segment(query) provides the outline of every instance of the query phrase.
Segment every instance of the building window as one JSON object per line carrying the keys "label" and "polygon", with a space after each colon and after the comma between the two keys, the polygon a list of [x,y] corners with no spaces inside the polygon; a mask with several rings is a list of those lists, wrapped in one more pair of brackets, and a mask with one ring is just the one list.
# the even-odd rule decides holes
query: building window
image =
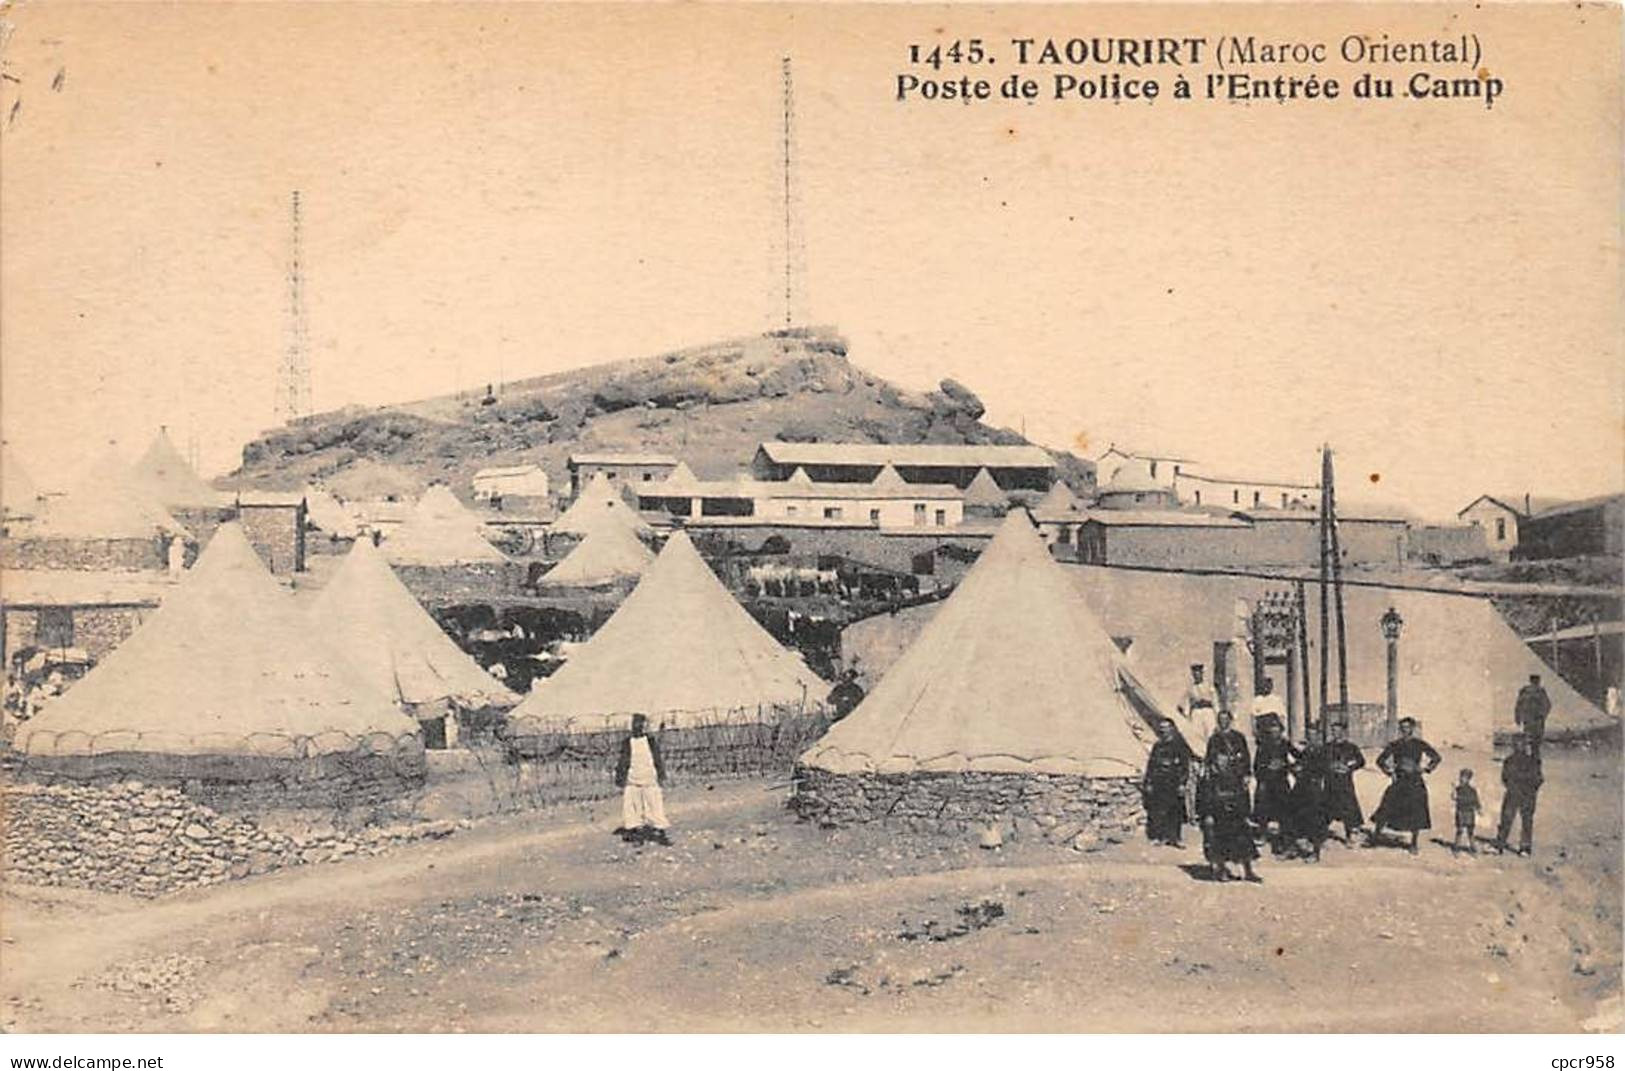
{"label": "building window", "polygon": [[842,507],[833,506],[823,508],[823,514],[824,518],[834,520],[842,518],[843,514]]}
{"label": "building window", "polygon": [[1133,496],[1133,500],[1135,503],[1139,503],[1143,502],[1145,497],[1144,494],[1136,492]]}
{"label": "building window", "polygon": [[913,517],[915,525],[923,526],[926,521],[926,512],[927,506],[923,503],[916,503],[913,507]]}
{"label": "building window", "polygon": [[1071,529],[1067,526],[1063,525],[1059,527],[1057,537],[1057,544],[1067,545],[1071,543]]}
{"label": "building window", "polygon": [[1240,500],[1240,492],[1238,488],[1233,491],[1233,504],[1239,504]]}
{"label": "building window", "polygon": [[613,480],[617,478],[618,474],[617,470],[612,469],[604,471],[608,479]]}
{"label": "building window", "polygon": [[881,518],[881,511],[877,508],[871,508],[869,511],[869,520],[871,524],[879,525]]}
{"label": "building window", "polygon": [[1261,492],[1255,490],[1253,493],[1253,506],[1258,508],[1261,504]]}
{"label": "building window", "polygon": [[1154,460],[1150,462],[1149,471],[1150,477],[1154,479],[1157,477],[1158,463]]}
{"label": "building window", "polygon": [[1201,503],[1201,491],[1198,489],[1194,491],[1194,500],[1195,504],[1200,505]]}
{"label": "building window", "polygon": [[1181,475],[1181,466],[1177,464],[1174,467],[1174,474],[1177,478],[1177,476]]}
{"label": "building window", "polygon": [[798,513],[798,508],[794,505],[787,505],[785,512],[787,517],[795,517]]}
{"label": "building window", "polygon": [[947,511],[944,509],[936,509],[934,515],[935,525],[938,527],[945,527],[947,519]]}
{"label": "building window", "polygon": [[642,473],[641,478],[643,482],[650,482],[653,478],[653,473],[646,471]]}
{"label": "building window", "polygon": [[1496,523],[1496,542],[1504,542],[1507,537],[1506,518],[1497,518]]}
{"label": "building window", "polygon": [[35,641],[37,646],[62,648],[74,646],[74,625],[71,607],[44,607],[39,610],[36,624]]}
{"label": "building window", "polygon": [[1281,508],[1285,509],[1288,505],[1288,493],[1282,492],[1280,496],[1281,504]]}

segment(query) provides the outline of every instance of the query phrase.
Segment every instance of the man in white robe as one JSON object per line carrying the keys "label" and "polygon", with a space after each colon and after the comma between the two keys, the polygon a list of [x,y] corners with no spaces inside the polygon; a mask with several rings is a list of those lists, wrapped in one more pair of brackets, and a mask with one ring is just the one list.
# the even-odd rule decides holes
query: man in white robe
{"label": "man in white robe", "polygon": [[664,812],[662,786],[665,780],[664,766],[657,744],[647,733],[647,717],[637,713],[632,720],[631,735],[622,742],[615,783],[623,788],[623,821],[616,833],[629,842],[638,843],[651,841],[669,846],[668,821]]}

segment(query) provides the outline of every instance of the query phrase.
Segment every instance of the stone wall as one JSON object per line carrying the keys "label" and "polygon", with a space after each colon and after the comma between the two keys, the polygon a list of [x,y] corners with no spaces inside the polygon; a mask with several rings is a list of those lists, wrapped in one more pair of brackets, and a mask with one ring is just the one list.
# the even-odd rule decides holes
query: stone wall
{"label": "stone wall", "polygon": [[809,767],[798,767],[791,806],[801,817],[834,827],[878,820],[916,831],[967,834],[994,827],[1004,836],[1039,838],[1084,849],[1132,838],[1143,823],[1144,812],[1137,780],[1128,778],[1088,778],[1070,775],[979,773],[856,774],[840,775]]}
{"label": "stone wall", "polygon": [[272,573],[281,576],[304,571],[305,557],[304,507],[299,504],[288,505],[278,504],[270,505],[245,503],[240,508],[239,517],[244,533],[256,552]]}
{"label": "stone wall", "polygon": [[21,773],[32,782],[104,787],[131,779],[175,789],[202,804],[226,810],[287,809],[341,809],[374,806],[409,795],[422,787],[427,777],[422,743],[414,738],[387,752],[344,752],[294,759],[231,755],[173,755],[133,752],[65,756],[29,755]]}
{"label": "stone wall", "polygon": [[19,784],[6,787],[0,797],[5,813],[4,839],[0,843],[0,863],[8,883],[78,887],[150,897],[184,888],[211,884],[285,867],[381,853],[394,843],[446,835],[455,827],[445,822],[345,831],[333,829],[290,834],[269,830],[250,818],[223,815],[173,789],[131,780],[104,786]]}
{"label": "stone wall", "polygon": [[[110,607],[72,607],[73,633],[73,646],[80,648],[99,660],[130,636],[155,607],[114,606]],[[38,611],[33,608],[6,608],[0,612],[4,620],[4,650],[7,654],[38,645]]]}
{"label": "stone wall", "polygon": [[81,539],[25,538],[0,540],[0,568],[24,570],[125,571],[164,571],[168,566],[166,542],[155,536],[150,538],[126,539]]}

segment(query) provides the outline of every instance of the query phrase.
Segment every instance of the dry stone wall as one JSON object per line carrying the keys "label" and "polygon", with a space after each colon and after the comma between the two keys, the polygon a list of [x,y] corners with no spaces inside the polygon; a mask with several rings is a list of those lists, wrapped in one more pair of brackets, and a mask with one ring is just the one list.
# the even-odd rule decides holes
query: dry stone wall
{"label": "dry stone wall", "polygon": [[836,774],[810,767],[798,767],[791,806],[800,816],[834,827],[881,820],[913,831],[964,834],[993,829],[1020,838],[1039,838],[1084,849],[1132,838],[1143,823],[1144,812],[1137,781],[1125,778],[1092,778],[1064,775],[986,773]]}
{"label": "dry stone wall", "polygon": [[129,781],[105,786],[18,784],[7,786],[0,795],[4,807],[3,872],[6,883],[87,888],[150,897],[282,868],[381,853],[394,843],[449,834],[456,827],[448,821],[346,831],[330,829],[291,834],[267,829],[250,817],[225,815],[194,801],[177,789]]}

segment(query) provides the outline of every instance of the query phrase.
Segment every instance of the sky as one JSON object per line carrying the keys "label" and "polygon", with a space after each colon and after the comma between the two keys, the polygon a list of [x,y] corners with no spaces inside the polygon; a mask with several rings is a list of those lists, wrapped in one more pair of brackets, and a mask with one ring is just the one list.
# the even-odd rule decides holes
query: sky
{"label": "sky", "polygon": [[[114,440],[133,457],[162,423],[210,476],[234,468],[245,440],[277,422],[274,387],[287,333],[288,193],[300,189],[314,407],[386,403],[757,332],[784,320],[781,55],[794,63],[794,319],[843,331],[855,364],[914,388],[952,376],[981,395],[991,422],[1022,429],[1037,442],[1094,456],[1111,443],[1198,459],[1223,476],[1312,480],[1321,442],[1336,449],[1342,487],[1442,518],[1484,492],[1577,496],[1625,488],[1625,364],[1621,355],[1619,11],[1591,5],[1272,7],[840,7],[52,3],[7,9],[0,99],[0,421],[7,444],[47,478]],[[1254,34],[1335,41],[1350,31],[1411,40],[1475,32],[1506,91],[1491,110],[1478,101],[1294,104],[894,101],[907,44],[967,37]]]}

